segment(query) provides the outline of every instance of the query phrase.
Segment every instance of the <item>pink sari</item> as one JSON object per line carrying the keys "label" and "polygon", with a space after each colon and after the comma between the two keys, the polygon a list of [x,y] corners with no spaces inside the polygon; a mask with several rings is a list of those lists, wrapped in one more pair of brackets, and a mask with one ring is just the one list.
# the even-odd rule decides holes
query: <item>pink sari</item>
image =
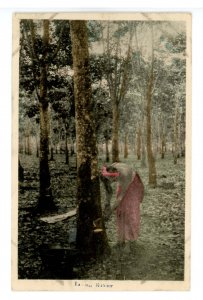
{"label": "pink sari", "polygon": [[[136,174],[132,182],[130,183],[124,196],[116,210],[116,220],[118,236],[118,241],[132,240],[130,241],[135,240],[138,238],[140,227],[140,203],[142,202],[144,194],[144,187],[142,182],[138,174]],[[120,192],[121,192],[120,188],[118,187],[117,193],[117,197],[118,197]]]}

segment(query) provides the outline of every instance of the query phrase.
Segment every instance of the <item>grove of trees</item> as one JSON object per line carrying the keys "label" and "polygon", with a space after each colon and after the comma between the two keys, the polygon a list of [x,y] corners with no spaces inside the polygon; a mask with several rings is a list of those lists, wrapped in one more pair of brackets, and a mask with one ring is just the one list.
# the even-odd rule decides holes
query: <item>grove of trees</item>
{"label": "grove of trees", "polygon": [[101,198],[99,176],[99,163],[100,157],[103,162],[113,162],[124,161],[131,154],[135,160],[141,161],[142,168],[148,168],[148,182],[150,186],[156,188],[157,184],[157,175],[156,160],[159,156],[163,160],[169,154],[176,165],[180,157],[185,155],[186,73],[186,30],[184,22],[154,21],[107,21],[91,20],[87,21],[49,20],[34,20],[28,19],[20,22],[20,33],[19,138],[19,154],[36,155],[39,159],[39,178],[40,184],[37,211],[42,214],[51,212],[56,209],[55,202],[52,191],[49,161],[54,160],[57,153],[64,153],[64,164],[69,165],[69,156],[75,156],[77,168],[77,198],[74,205],[78,207],[77,232],[77,246],[81,249],[94,249],[95,253],[104,253],[108,247],[104,223],[102,223],[103,231],[98,234],[94,234],[93,225],[94,221],[102,218]]}

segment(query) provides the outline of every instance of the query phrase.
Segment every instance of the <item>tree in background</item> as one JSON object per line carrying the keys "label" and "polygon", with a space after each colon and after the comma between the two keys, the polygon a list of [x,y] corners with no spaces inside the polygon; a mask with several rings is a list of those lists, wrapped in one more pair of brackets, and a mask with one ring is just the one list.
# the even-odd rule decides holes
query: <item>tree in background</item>
{"label": "tree in background", "polygon": [[151,65],[149,71],[146,98],[146,121],[147,121],[146,125],[147,129],[147,155],[148,159],[149,175],[149,184],[154,187],[157,185],[156,170],[155,160],[152,148],[152,125],[151,121],[152,103],[153,95],[154,75],[154,39],[153,26],[151,22],[151,30],[152,48],[151,61]]}
{"label": "tree in background", "polygon": [[[124,99],[126,95],[128,87],[130,76],[130,65],[132,49],[133,27],[133,22],[107,22],[106,26],[106,38],[103,29],[102,35],[104,56],[106,57],[106,77],[108,85],[110,97],[112,102],[112,162],[119,162],[119,128],[120,116],[119,105]],[[127,48],[125,52],[126,54],[122,53],[121,47],[122,41],[121,43],[122,38],[127,39]]]}
{"label": "tree in background", "polygon": [[93,110],[96,122],[95,127],[96,131],[97,141],[98,145],[100,143],[105,144],[105,158],[106,162],[110,162],[109,141],[111,140],[112,126],[112,107],[111,102],[108,95],[108,91],[101,86],[96,87],[98,88],[93,88]]}
{"label": "tree in background", "polygon": [[[62,129],[64,130],[65,142],[65,162],[68,166],[69,162],[69,158],[68,139],[70,138],[72,139],[75,135],[75,108],[74,101],[73,82],[72,77],[71,77],[67,74],[65,75],[66,79],[62,77],[64,83],[63,83],[65,87],[64,88],[60,88],[53,90],[50,94],[52,107],[55,113],[54,117],[58,120],[60,119],[62,122]],[[59,130],[56,127],[55,130]],[[60,146],[60,148],[64,148],[62,147]]]}
{"label": "tree in background", "polygon": [[[109,144],[112,143],[112,161],[119,161],[119,149],[126,149],[126,155],[132,146],[137,149],[137,157],[141,162],[141,166],[145,166],[146,149],[148,154],[149,181],[154,187],[156,183],[155,160],[159,153],[163,159],[167,150],[172,150],[175,163],[180,155],[184,155],[185,125],[185,40],[184,29],[182,25],[183,33],[178,30],[168,22],[154,22],[152,31],[152,22],[146,21],[127,22],[123,21],[95,21],[91,20],[87,22],[90,57],[89,61],[91,84],[93,95],[92,104],[93,114],[97,121],[95,125],[96,135],[96,144],[105,143],[106,151],[106,160],[109,161]],[[28,117],[34,113],[39,114],[40,105],[40,90],[43,91],[42,74],[46,72],[45,87],[44,91],[46,100],[51,108],[52,115],[51,124],[52,139],[49,147],[62,140],[62,147],[66,146],[66,163],[68,163],[68,150],[67,143],[75,139],[75,115],[71,112],[74,105],[72,58],[70,54],[71,46],[68,21],[49,21],[49,34],[46,52],[44,49],[42,21],[32,21],[22,20],[22,26],[20,66],[20,100],[29,112]],[[29,122],[29,130],[22,130],[26,143],[26,152],[30,152],[30,136],[32,129]],[[46,132],[50,131],[48,126]]]}
{"label": "tree in background", "polygon": [[[50,24],[49,20],[34,21],[32,20],[21,20],[21,40],[20,73],[20,91],[25,90],[27,93],[27,99],[31,98],[34,96],[36,99],[39,112],[40,136],[40,149],[39,153],[40,175],[40,185],[39,198],[37,210],[40,212],[46,212],[55,209],[52,193],[49,166],[48,160],[49,150],[50,118],[49,109],[50,97],[49,93],[54,85],[59,85],[58,77],[53,75],[57,63],[58,66],[64,63],[62,57],[68,57],[63,54],[71,51],[68,49],[64,48],[64,39],[69,46],[71,44],[67,42],[67,34],[64,38],[64,29],[67,25],[67,21],[57,21]],[[68,59],[65,63],[68,64]]]}

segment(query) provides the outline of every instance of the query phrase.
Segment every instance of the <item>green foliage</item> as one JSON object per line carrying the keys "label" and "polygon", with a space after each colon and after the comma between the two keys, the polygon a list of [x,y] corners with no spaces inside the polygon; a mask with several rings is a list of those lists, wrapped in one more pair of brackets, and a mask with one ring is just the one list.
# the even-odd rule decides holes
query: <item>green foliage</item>
{"label": "green foliage", "polygon": [[90,58],[90,69],[91,79],[92,83],[100,81],[104,78],[105,74],[106,59],[105,56],[101,55],[91,55]]}
{"label": "green foliage", "polygon": [[[104,21],[91,20],[87,22],[90,47],[90,72],[92,84],[94,113],[96,121],[97,140],[101,141],[108,135],[110,139],[112,118],[112,105],[110,97],[110,89],[115,85],[117,97],[121,88],[124,71],[127,63],[127,69],[128,83],[126,87],[127,92],[120,108],[120,127],[121,133],[127,125],[132,133],[135,129],[136,124],[144,118],[145,98],[151,65],[150,42],[145,39],[145,35],[150,38],[152,22],[139,21],[135,22],[127,21],[114,21],[110,22]],[[154,56],[153,71],[154,79],[152,109],[154,117],[158,112],[166,116],[167,130],[171,130],[173,126],[173,118],[177,93],[182,113],[185,114],[185,96],[186,62],[185,58],[186,44],[186,32],[171,33],[169,22],[153,22],[154,35],[156,39],[154,43]],[[48,89],[47,96],[53,110],[52,115],[53,120],[61,120],[74,128],[74,119],[75,113],[72,74],[72,63],[71,46],[69,22],[65,20],[52,20],[50,24],[50,40],[47,57],[45,62],[47,66],[47,85]],[[21,115],[39,120],[37,107],[40,78],[40,71],[44,49],[42,44],[41,31],[41,21],[22,20],[20,26],[21,30],[20,49],[20,93]],[[130,30],[134,30],[130,61],[126,62],[126,53]],[[109,51],[101,52],[102,47],[107,50],[107,28],[109,28]],[[35,39],[32,41],[32,29],[35,33]],[[113,85],[111,86],[107,83],[110,78]],[[147,54],[142,50],[147,48]],[[99,44],[100,50],[96,51]],[[20,122],[23,124],[23,117]]]}
{"label": "green foliage", "polygon": [[114,23],[118,25],[118,29],[116,30],[115,31],[113,35],[115,38],[119,38],[124,37],[129,30],[129,26],[133,23],[129,21],[130,22],[124,21],[114,21]]}
{"label": "green foliage", "polygon": [[58,69],[60,68],[70,66],[72,65],[71,44],[70,37],[69,22],[61,20],[54,21],[50,21],[50,39],[47,51],[47,55],[45,59],[43,55],[45,49],[43,49],[42,38],[40,32],[41,21],[21,20],[20,58],[20,88],[25,90],[31,94],[32,94],[34,90],[38,91],[39,87],[41,69],[41,65],[44,63],[47,67],[47,85],[49,90],[54,87],[58,88],[64,86],[64,78],[58,74]]}
{"label": "green foliage", "polygon": [[89,42],[93,42],[100,41],[101,37],[101,32],[102,28],[101,23],[100,23],[97,21],[93,20],[89,20],[87,23],[88,37]]}
{"label": "green foliage", "polygon": [[179,33],[175,36],[169,36],[171,35],[165,36],[161,35],[160,40],[161,42],[165,42],[165,46],[168,51],[172,53],[183,53],[185,56],[186,46],[186,37],[185,33],[181,32],[182,33]]}
{"label": "green foliage", "polygon": [[[73,82],[68,73],[68,69],[70,69],[72,65],[71,44],[69,22],[62,20],[56,20],[50,21],[49,40],[46,59],[45,60],[43,54],[45,50],[43,47],[41,32],[41,21],[22,20],[20,24],[21,33],[20,44],[20,104],[23,110],[23,114],[29,118],[35,117],[36,122],[39,122],[39,107],[38,107],[41,70],[41,65],[46,63],[47,75],[46,79],[47,91],[47,98],[55,112],[51,113],[54,119],[61,119],[67,122],[68,118],[75,115],[74,109]],[[25,93],[26,97],[22,98]]]}
{"label": "green foliage", "polygon": [[[106,78],[110,75],[114,75],[115,71],[119,73],[123,73],[125,63],[125,59],[122,57],[118,57],[114,55],[109,56],[106,54],[99,54],[95,55],[95,54],[90,56],[90,71],[92,83],[94,83],[102,80],[103,79],[108,79]],[[116,71],[115,69],[116,66]]]}
{"label": "green foliage", "polygon": [[111,134],[112,120],[112,105],[110,100],[109,95],[107,90],[99,86],[93,89],[93,110],[96,122],[96,128],[97,137],[98,141],[102,141],[106,138],[110,139]]}
{"label": "green foliage", "polygon": [[38,114],[39,114],[39,109],[38,105],[34,104],[33,105],[28,107],[26,113],[29,118],[33,118],[34,117]]}

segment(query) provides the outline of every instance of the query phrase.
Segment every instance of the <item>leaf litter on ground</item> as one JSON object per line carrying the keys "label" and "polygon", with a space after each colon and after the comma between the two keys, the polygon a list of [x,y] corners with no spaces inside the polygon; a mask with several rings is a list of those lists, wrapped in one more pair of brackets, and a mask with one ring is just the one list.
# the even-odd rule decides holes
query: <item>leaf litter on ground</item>
{"label": "leaf litter on ground", "polygon": [[[96,261],[92,260],[88,264],[76,266],[77,271],[75,275],[77,279],[124,280],[183,280],[184,276],[184,250],[185,210],[185,177],[184,158],[179,159],[177,165],[174,165],[172,156],[169,156],[164,159],[157,159],[157,175],[158,185],[156,189],[148,187],[148,168],[142,168],[140,162],[131,157],[124,161],[134,167],[140,175],[144,183],[145,189],[145,194],[143,202],[141,205],[141,228],[140,235],[137,241],[131,243],[129,252],[117,246],[116,225],[115,214],[106,224],[106,228],[109,244],[111,248],[111,254]],[[39,250],[40,245],[45,244],[61,244],[64,248],[68,246],[70,233],[76,226],[76,220],[73,218],[65,220],[52,224],[45,223],[31,214],[30,209],[37,205],[39,182],[38,169],[38,160],[35,156],[21,155],[21,163],[25,171],[25,181],[19,189],[18,214],[18,268],[18,276],[22,279],[36,279],[45,278],[43,274],[43,265]],[[51,181],[54,198],[59,209],[59,214],[65,213],[69,210],[75,209],[76,205],[76,178],[75,173],[69,172],[69,166],[65,164],[65,159],[64,155],[57,154],[54,161],[50,162]],[[102,206],[105,195],[102,184],[101,186]],[[74,166],[74,158],[72,158],[72,163]]]}

